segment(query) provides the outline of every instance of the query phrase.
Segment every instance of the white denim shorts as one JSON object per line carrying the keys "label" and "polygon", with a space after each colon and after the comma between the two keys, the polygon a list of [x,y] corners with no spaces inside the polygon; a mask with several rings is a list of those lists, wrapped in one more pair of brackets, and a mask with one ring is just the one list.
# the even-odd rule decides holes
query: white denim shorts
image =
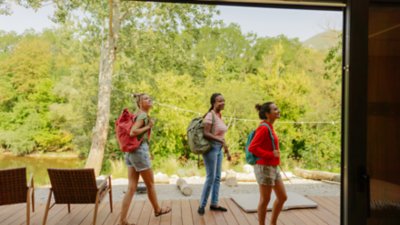
{"label": "white denim shorts", "polygon": [[256,178],[258,184],[271,186],[275,186],[277,180],[282,180],[279,169],[277,166],[260,165],[256,164],[254,166],[254,171]]}
{"label": "white denim shorts", "polygon": [[132,152],[126,152],[125,155],[125,161],[127,166],[130,167],[134,167],[137,172],[140,172],[151,168],[151,163],[149,150],[149,146],[147,142],[143,142],[138,149]]}

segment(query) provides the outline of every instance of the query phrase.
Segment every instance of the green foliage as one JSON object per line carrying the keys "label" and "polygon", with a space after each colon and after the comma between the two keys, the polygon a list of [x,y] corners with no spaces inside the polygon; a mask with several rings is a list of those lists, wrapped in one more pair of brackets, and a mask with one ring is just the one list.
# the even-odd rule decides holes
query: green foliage
{"label": "green foliage", "polygon": [[[174,170],[183,175],[190,173],[197,174],[196,165],[197,156],[190,154],[186,139],[186,128],[192,118],[206,113],[209,108],[209,98],[213,92],[221,92],[227,101],[223,116],[229,128],[226,138],[233,155],[232,167],[240,167],[244,161],[243,149],[248,132],[257,127],[258,117],[253,105],[273,100],[280,108],[282,117],[274,126],[280,138],[280,147],[282,151],[282,163],[287,167],[301,165],[305,167],[337,171],[340,167],[340,137],[341,81],[340,68],[341,64],[340,45],[334,47],[327,54],[304,47],[298,39],[290,39],[284,36],[269,38],[258,37],[253,34],[244,34],[236,24],[227,25],[212,19],[217,12],[214,7],[184,4],[121,2],[121,15],[125,17],[121,24],[117,59],[114,70],[109,134],[104,161],[104,170],[120,170],[123,155],[119,149],[115,137],[114,122],[124,107],[136,110],[130,94],[136,92],[148,92],[156,102],[150,116],[157,119],[152,133],[151,146],[155,169],[161,169],[170,173]],[[69,1],[56,1],[58,9],[55,19],[61,26],[38,34],[31,32],[21,34],[0,32],[0,143],[2,148],[19,155],[40,152],[74,151],[85,157],[89,150],[92,130],[96,117],[100,47],[108,31],[103,22],[108,13],[106,3],[96,5],[86,1]],[[81,20],[74,18],[71,13],[75,9],[85,10],[91,15]],[[302,123],[302,121],[327,121],[332,123]],[[36,0],[28,4],[40,6],[41,1]],[[182,165],[189,171],[185,174],[179,170]]]}

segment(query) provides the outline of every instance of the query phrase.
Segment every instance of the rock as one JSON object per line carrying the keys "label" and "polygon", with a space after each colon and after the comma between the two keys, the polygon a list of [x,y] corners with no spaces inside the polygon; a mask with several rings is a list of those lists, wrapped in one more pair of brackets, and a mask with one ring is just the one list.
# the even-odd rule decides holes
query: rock
{"label": "rock", "polygon": [[243,167],[243,171],[246,173],[254,173],[254,167],[248,164],[245,164]]}
{"label": "rock", "polygon": [[187,183],[184,179],[180,178],[179,178],[176,183],[179,189],[183,195],[187,196],[191,196],[193,191],[192,189]]}
{"label": "rock", "polygon": [[238,173],[237,176],[236,175],[238,181],[241,182],[254,182],[256,181],[255,174],[253,173]]}
{"label": "rock", "polygon": [[227,172],[223,171],[221,173],[221,181],[225,181],[226,177],[226,173]]}
{"label": "rock", "polygon": [[169,184],[175,184],[179,178],[178,176],[174,174],[175,175],[171,175],[169,179]]}
{"label": "rock", "polygon": [[154,177],[155,181],[155,183],[160,183],[169,184],[169,179],[168,175],[164,174],[160,172],[159,172],[157,173],[156,173]]}
{"label": "rock", "polygon": [[230,187],[234,187],[238,185],[236,176],[236,172],[232,171],[233,170],[228,170],[230,171],[227,171],[226,175],[225,184]]}

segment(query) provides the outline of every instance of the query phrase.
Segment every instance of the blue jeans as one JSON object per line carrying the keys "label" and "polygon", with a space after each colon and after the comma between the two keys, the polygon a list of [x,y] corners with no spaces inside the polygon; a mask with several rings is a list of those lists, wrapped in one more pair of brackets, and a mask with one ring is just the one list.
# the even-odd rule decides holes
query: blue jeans
{"label": "blue jeans", "polygon": [[222,144],[218,142],[211,142],[211,150],[203,155],[203,158],[206,169],[206,180],[203,189],[200,201],[200,207],[205,207],[211,190],[211,205],[218,205],[219,189],[220,188],[221,172],[222,159],[223,157],[221,149],[222,148]]}

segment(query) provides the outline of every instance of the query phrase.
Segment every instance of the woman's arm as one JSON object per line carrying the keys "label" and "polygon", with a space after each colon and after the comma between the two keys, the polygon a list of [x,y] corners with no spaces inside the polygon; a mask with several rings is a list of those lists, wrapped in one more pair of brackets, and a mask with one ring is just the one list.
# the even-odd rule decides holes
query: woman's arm
{"label": "woman's arm", "polygon": [[212,128],[212,124],[208,123],[204,123],[204,127],[203,134],[204,132],[204,137],[209,140],[213,140],[221,143],[225,146],[225,142],[223,138],[218,137],[213,134],[212,134],[211,130]]}
{"label": "woman's arm", "polygon": [[[272,150],[272,143],[267,144],[268,146],[271,145],[271,148],[267,149],[263,149],[263,143],[269,139],[270,141],[268,128],[262,126],[257,129],[254,137],[249,147],[249,152],[253,153],[256,156],[262,158],[268,159],[272,159],[274,157],[278,157],[273,153],[275,153],[273,148]],[[268,138],[267,140],[265,139]]]}

